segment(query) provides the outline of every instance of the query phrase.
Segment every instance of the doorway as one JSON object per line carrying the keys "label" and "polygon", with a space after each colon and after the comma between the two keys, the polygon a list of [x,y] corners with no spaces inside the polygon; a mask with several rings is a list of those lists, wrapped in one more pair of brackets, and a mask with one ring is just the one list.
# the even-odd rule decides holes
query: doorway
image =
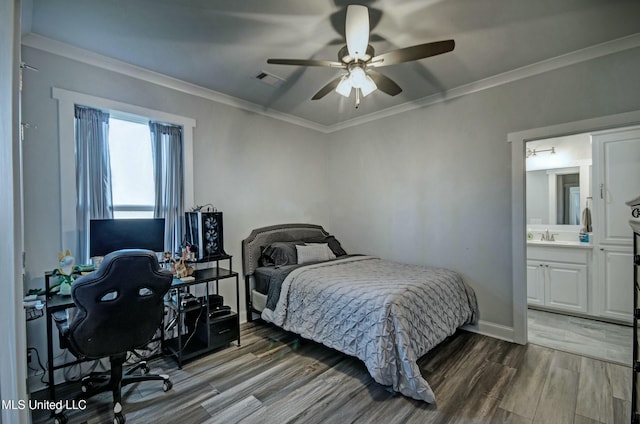
{"label": "doorway", "polygon": [[[527,288],[529,341],[553,348],[622,364],[629,364],[632,359],[631,345],[633,300],[629,293],[632,280],[632,236],[627,224],[627,209],[625,201],[636,197],[640,187],[628,181],[640,181],[640,127],[627,127],[618,129],[537,140],[527,142],[526,157]],[[601,188],[594,200],[593,186]]]}
{"label": "doorway", "polygon": [[512,181],[512,251],[513,317],[513,341],[522,344],[528,343],[527,314],[528,305],[527,296],[526,224],[525,160],[526,142],[543,139],[631,126],[640,123],[640,111],[626,113],[607,116],[511,133],[508,136],[508,141],[511,145],[512,165],[511,169]]}
{"label": "doorway", "polygon": [[526,142],[525,164],[526,172],[526,186],[528,342],[584,356],[627,365],[631,362],[631,327],[607,322],[600,316],[601,302],[593,298],[603,292],[597,287],[601,282],[594,274],[594,236],[592,223],[593,203],[593,148],[590,132],[561,137]]}

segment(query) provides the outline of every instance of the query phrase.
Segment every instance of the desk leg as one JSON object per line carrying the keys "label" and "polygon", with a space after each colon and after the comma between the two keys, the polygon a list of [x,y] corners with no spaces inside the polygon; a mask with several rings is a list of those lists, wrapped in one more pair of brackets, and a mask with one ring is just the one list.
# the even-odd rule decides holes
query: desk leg
{"label": "desk leg", "polygon": [[[239,327],[240,314],[240,299],[239,280],[239,276],[237,275],[235,276],[236,296],[236,311],[237,315],[238,325]],[[238,336],[237,345],[240,346],[240,331],[238,331]],[[239,328],[237,329],[240,330]]]}
{"label": "desk leg", "polygon": [[56,400],[55,395],[54,369],[53,358],[53,352],[52,315],[47,311],[46,315],[47,335],[47,362],[49,392],[50,400],[54,401]]}

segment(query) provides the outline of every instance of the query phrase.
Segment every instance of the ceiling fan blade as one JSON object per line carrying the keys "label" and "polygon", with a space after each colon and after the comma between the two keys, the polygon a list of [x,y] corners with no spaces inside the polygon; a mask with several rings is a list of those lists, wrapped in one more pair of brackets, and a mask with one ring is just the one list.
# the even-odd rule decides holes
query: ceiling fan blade
{"label": "ceiling fan blade", "polygon": [[349,5],[347,9],[345,25],[345,35],[348,51],[350,56],[355,59],[362,59],[366,54],[367,47],[369,42],[369,18],[368,7],[361,5]]}
{"label": "ceiling fan blade", "polygon": [[341,76],[333,80],[319,90],[312,98],[312,100],[317,100],[322,98],[334,90],[338,85],[343,76]]}
{"label": "ceiling fan blade", "polygon": [[449,52],[453,50],[455,46],[454,40],[447,40],[443,41],[421,44],[388,52],[374,57],[367,66],[372,67],[378,67],[391,65],[411,61],[417,60]]}
{"label": "ceiling fan blade", "polygon": [[392,80],[388,77],[378,72],[368,69],[367,73],[373,80],[379,90],[391,96],[394,96],[402,92],[402,88],[399,86]]}
{"label": "ceiling fan blade", "polygon": [[320,60],[294,59],[268,59],[266,63],[273,64],[283,65],[306,66],[316,66],[325,67],[340,68],[344,68],[343,64],[339,62]]}

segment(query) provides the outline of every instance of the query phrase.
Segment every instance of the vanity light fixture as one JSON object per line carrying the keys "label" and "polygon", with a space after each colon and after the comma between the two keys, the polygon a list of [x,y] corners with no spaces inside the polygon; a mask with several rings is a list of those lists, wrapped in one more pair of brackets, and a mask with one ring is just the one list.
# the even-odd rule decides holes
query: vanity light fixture
{"label": "vanity light fixture", "polygon": [[526,158],[528,158],[532,156],[537,156],[537,153],[550,152],[551,154],[555,154],[555,147],[551,147],[550,149],[544,149],[540,150],[532,149],[527,148],[526,153]]}

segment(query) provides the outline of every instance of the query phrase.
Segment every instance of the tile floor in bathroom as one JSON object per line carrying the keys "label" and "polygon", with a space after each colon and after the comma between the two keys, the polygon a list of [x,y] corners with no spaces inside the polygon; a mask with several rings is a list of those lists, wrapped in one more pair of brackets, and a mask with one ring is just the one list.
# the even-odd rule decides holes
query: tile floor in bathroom
{"label": "tile floor in bathroom", "polygon": [[630,366],[632,359],[632,327],[566,315],[532,309],[528,309],[528,339],[530,343],[623,365]]}

